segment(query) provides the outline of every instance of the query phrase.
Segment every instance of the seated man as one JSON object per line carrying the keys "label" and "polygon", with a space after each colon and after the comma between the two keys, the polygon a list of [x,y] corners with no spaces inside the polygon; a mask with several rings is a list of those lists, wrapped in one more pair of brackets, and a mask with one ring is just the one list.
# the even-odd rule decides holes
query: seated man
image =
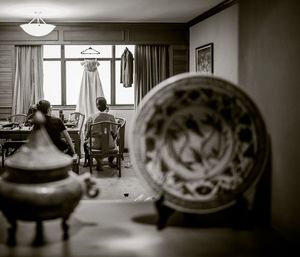
{"label": "seated man", "polygon": [[[89,136],[89,132],[88,130],[90,126],[90,124],[98,122],[105,121],[116,122],[115,118],[112,114],[108,113],[108,108],[106,100],[104,97],[99,97],[96,99],[96,103],[97,109],[100,111],[95,114],[90,116],[87,120],[85,132],[86,136],[86,140],[84,144],[85,158],[86,156],[84,165],[85,167],[89,165],[89,159],[87,145],[89,141],[88,134]],[[111,136],[109,144],[111,148],[115,148],[115,142],[116,132],[117,128],[115,126],[111,132]],[[100,171],[102,170],[101,159],[97,159],[97,170]],[[116,167],[116,166],[113,162],[114,157],[108,157],[110,167]],[[101,146],[101,142],[94,141],[94,147],[97,148],[97,144],[100,148]]]}
{"label": "seated man", "polygon": [[52,109],[49,101],[45,100],[40,100],[37,105],[36,109],[42,112],[45,116],[46,120],[44,125],[46,130],[48,133],[52,141],[57,148],[63,152],[71,156],[73,156],[75,152],[71,137],[70,136],[65,126],[61,120],[57,117],[51,116]]}

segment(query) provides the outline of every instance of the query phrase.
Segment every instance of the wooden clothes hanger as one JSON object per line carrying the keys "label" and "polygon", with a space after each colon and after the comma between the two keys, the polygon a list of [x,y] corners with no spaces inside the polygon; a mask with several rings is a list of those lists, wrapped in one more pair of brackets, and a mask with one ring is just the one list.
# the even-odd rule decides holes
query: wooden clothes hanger
{"label": "wooden clothes hanger", "polygon": [[90,47],[86,49],[82,51],[81,50],[81,54],[88,54],[86,55],[91,54],[95,54],[99,55],[101,53],[95,49],[91,47]]}

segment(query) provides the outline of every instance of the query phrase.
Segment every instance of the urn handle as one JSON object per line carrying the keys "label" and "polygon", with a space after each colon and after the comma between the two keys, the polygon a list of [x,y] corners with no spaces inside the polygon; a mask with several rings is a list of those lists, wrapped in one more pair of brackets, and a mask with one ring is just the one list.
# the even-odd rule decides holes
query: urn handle
{"label": "urn handle", "polygon": [[86,189],[86,191],[85,191],[87,196],[91,198],[94,198],[98,196],[100,192],[100,190],[97,186],[97,183],[92,178],[88,177],[89,178],[85,178],[84,181]]}
{"label": "urn handle", "polygon": [[94,198],[98,196],[100,192],[100,190],[97,186],[96,180],[90,177],[92,176],[88,173],[85,173],[81,175],[78,175],[79,180],[80,180],[84,191],[87,196],[91,198]]}

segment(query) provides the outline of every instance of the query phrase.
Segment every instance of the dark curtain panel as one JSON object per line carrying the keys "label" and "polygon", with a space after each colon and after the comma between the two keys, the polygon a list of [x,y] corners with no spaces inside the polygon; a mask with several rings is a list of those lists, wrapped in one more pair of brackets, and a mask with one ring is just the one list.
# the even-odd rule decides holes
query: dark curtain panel
{"label": "dark curtain panel", "polygon": [[137,45],[135,48],[135,106],[137,107],[143,97],[154,87],[160,82],[164,80],[169,77],[169,47],[161,45]]}

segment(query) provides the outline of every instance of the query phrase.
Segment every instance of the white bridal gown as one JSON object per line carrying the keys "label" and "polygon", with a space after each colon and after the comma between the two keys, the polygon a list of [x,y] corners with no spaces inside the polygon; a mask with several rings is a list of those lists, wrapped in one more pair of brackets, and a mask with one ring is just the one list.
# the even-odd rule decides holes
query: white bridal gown
{"label": "white bridal gown", "polygon": [[99,66],[99,62],[95,59],[93,60],[86,60],[81,63],[84,69],[81,84],[78,101],[76,107],[76,112],[80,112],[84,114],[86,118],[85,117],[85,121],[90,115],[95,114],[98,110],[96,107],[96,97],[104,97],[104,94],[97,66]]}

